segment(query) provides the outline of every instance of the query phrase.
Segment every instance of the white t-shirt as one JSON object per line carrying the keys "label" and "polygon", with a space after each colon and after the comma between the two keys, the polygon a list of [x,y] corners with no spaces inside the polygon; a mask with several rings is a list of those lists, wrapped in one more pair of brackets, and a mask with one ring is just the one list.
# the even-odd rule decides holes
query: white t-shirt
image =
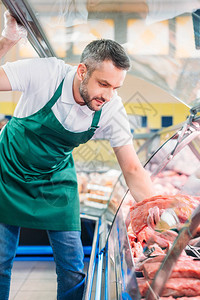
{"label": "white t-shirt", "polygon": [[[43,107],[51,98],[64,77],[65,77],[61,96],[52,108],[54,114],[61,124],[68,130],[74,132],[81,132],[87,130],[91,125],[94,113],[95,112],[91,110],[86,106],[81,106],[75,102],[72,90],[72,84],[77,68],[64,63],[64,61],[53,57],[51,58],[41,58],[27,59],[10,63],[6,63],[3,68],[7,75],[13,91],[15,90],[23,92],[14,113],[14,117],[26,117],[31,115]],[[110,101],[103,106],[101,116],[99,122],[99,127],[94,134],[93,139],[109,139],[112,147],[122,146],[123,145],[132,144],[132,137],[130,130],[128,118],[120,97],[116,94]]]}

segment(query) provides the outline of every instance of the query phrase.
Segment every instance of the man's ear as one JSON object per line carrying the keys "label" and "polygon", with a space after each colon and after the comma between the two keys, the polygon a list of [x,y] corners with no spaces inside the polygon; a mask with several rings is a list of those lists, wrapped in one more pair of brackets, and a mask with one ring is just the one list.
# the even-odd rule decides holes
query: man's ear
{"label": "man's ear", "polygon": [[81,63],[80,63],[77,68],[77,75],[79,80],[82,81],[84,78],[87,72],[87,68],[85,64]]}

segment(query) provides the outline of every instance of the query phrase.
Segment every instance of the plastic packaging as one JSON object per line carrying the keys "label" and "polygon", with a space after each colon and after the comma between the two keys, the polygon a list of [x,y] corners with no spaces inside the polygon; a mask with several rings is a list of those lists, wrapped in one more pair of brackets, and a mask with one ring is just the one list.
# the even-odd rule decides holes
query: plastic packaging
{"label": "plastic packaging", "polygon": [[[57,19],[56,26],[62,24],[62,21],[64,17],[65,27],[69,27],[81,24],[86,24],[87,22],[88,16],[87,5],[87,1],[85,0],[80,1],[76,0],[56,0],[53,5],[51,11],[48,15],[49,16],[55,16],[55,12],[57,15]],[[52,26],[52,23],[48,25]],[[55,23],[53,23],[54,25],[55,27]]]}
{"label": "plastic packaging", "polygon": [[12,17],[9,11],[6,11],[4,14],[4,28],[2,32],[2,36],[8,39],[13,41],[17,41],[21,39],[23,39],[23,43],[27,41],[27,31],[22,25],[18,24],[14,17]]}
{"label": "plastic packaging", "polygon": [[174,17],[182,14],[188,12],[190,13],[200,8],[200,1],[198,0],[189,0],[191,1],[185,0],[170,0],[166,1],[160,0],[147,0],[147,4],[148,6],[149,12],[146,19],[146,24],[149,25],[155,22],[159,22],[167,19],[174,18]]}

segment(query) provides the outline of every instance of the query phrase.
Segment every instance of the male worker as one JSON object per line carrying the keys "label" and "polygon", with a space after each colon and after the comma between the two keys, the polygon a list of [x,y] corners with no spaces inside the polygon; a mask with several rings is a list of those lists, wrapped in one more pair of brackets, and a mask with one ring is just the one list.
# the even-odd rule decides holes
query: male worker
{"label": "male worker", "polygon": [[[136,201],[140,201],[153,195],[152,185],[149,175],[143,168],[133,148],[127,117],[120,98],[115,91],[122,86],[127,71],[130,67],[130,62],[123,48],[116,42],[109,40],[97,40],[90,43],[83,52],[78,67],[73,67],[56,58],[42,58],[28,59],[6,64],[0,68],[0,91],[6,91],[17,90],[23,92],[21,97],[11,120],[2,130],[0,137],[0,259],[0,300],[8,300],[12,264],[18,244],[20,227],[46,229],[52,246],[55,259],[58,285],[57,299],[82,299],[85,276],[83,272],[83,253],[80,235],[79,201],[77,187],[77,179],[71,150],[92,138],[108,137],[116,155],[129,189]],[[23,35],[21,28],[10,14],[6,13],[6,25],[0,40],[0,55],[4,55]]]}

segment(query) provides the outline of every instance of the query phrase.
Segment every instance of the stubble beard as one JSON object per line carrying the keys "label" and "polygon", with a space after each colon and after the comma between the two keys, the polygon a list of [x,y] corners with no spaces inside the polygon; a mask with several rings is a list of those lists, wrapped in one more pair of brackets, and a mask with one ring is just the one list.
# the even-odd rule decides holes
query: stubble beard
{"label": "stubble beard", "polygon": [[85,82],[83,81],[80,86],[79,89],[80,94],[82,99],[83,99],[85,103],[88,107],[90,109],[94,111],[95,111],[92,104],[92,100],[90,98],[89,93],[88,95],[87,85],[83,83]]}
{"label": "stubble beard", "polygon": [[91,98],[89,95],[87,87],[87,84],[89,80],[89,78],[85,77],[85,78],[81,83],[79,89],[79,91],[80,95],[87,106],[90,110],[94,111],[98,111],[102,108],[105,103],[102,105],[98,107],[100,108],[96,109],[95,109],[92,102],[95,98]]}

